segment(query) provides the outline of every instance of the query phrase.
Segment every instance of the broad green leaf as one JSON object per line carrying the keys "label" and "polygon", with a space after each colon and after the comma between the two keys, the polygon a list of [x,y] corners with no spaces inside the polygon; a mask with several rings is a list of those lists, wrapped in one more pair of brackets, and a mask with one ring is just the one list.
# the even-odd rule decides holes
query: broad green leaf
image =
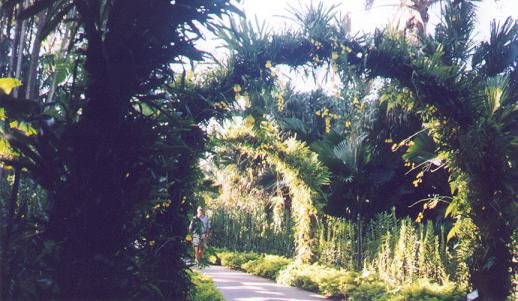
{"label": "broad green leaf", "polygon": [[9,95],[13,89],[17,87],[22,85],[21,81],[18,80],[14,78],[0,78],[0,90],[2,90],[5,94]]}
{"label": "broad green leaf", "polygon": [[425,161],[433,160],[436,156],[436,146],[432,138],[428,135],[424,133],[420,133],[411,141],[413,142],[411,145],[403,156],[404,159],[410,161],[417,163],[421,163]]}
{"label": "broad green leaf", "polygon": [[65,59],[61,59],[56,62],[55,76],[55,80],[58,85],[64,82],[70,74],[72,70],[72,67],[70,62]]}
{"label": "broad green leaf", "polygon": [[36,135],[37,134],[37,130],[31,126],[31,125],[24,122],[16,121],[14,121],[9,124],[11,128],[14,128],[19,130],[26,134],[28,136]]}
{"label": "broad green leaf", "polygon": [[159,113],[159,111],[155,109],[146,103],[142,102],[137,103],[139,104],[134,104],[133,106],[135,110],[139,112],[145,116],[150,116],[155,114],[158,115]]}
{"label": "broad green leaf", "polygon": [[14,156],[13,152],[8,141],[6,139],[2,138],[0,138],[0,157],[5,158],[9,158]]}

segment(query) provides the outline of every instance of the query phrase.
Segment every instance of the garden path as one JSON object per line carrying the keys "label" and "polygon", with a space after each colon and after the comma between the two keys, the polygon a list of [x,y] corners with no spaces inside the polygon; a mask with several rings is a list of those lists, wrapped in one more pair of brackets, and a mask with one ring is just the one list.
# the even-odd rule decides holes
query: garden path
{"label": "garden path", "polygon": [[212,278],[216,286],[223,296],[228,301],[320,301],[329,299],[311,292],[304,291],[297,288],[284,286],[276,283],[270,280],[218,266],[211,266],[201,270],[202,273]]}

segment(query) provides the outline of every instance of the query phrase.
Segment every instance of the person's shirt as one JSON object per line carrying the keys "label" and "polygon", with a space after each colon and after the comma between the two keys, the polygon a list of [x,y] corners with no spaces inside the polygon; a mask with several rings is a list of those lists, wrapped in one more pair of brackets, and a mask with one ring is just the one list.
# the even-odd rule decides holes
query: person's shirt
{"label": "person's shirt", "polygon": [[210,222],[208,216],[204,215],[198,218],[203,222],[203,233],[206,234],[209,232],[210,228]]}

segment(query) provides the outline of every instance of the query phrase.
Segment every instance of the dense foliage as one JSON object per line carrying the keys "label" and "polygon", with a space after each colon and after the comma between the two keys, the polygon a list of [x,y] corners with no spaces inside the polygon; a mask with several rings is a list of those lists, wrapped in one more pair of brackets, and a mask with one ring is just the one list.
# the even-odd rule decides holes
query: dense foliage
{"label": "dense foliage", "polygon": [[[373,36],[354,37],[322,6],[308,6],[307,12],[296,15],[301,21],[301,30],[269,35],[259,31],[254,34],[250,26],[233,26],[225,32],[235,43],[229,43],[233,51],[229,62],[241,90],[248,94],[251,104],[245,111],[258,124],[268,118],[268,103],[276,103],[279,113],[285,109],[285,88],[276,78],[276,66],[309,67],[329,66],[346,88],[354,87],[358,81],[376,80],[384,85],[377,95],[392,106],[415,113],[422,125],[422,131],[394,144],[394,150],[406,149],[405,159],[413,170],[419,170],[413,185],[420,185],[426,173],[442,168],[448,175],[452,198],[430,197],[424,209],[436,207],[439,202],[448,202],[446,214],[458,221],[449,232],[449,239],[458,233],[466,219],[472,220],[476,230],[473,259],[468,262],[473,287],[479,290],[482,300],[503,300],[510,294],[513,269],[511,237],[516,227],[516,134],[517,60],[518,26],[510,19],[498,26],[492,23],[490,40],[473,46],[471,42],[476,13],[474,0],[447,1],[440,24],[435,27],[435,36],[427,36],[421,31],[398,31],[391,29],[376,32]],[[361,131],[356,131],[343,146],[343,161],[351,171],[349,201],[358,203],[364,196],[355,188],[370,184],[362,167],[371,161],[365,154]],[[323,108],[326,132],[334,117]],[[262,89],[257,88],[258,82],[264,83]],[[499,179],[489,183],[486,179]]]}
{"label": "dense foliage", "polygon": [[216,254],[213,262],[219,264],[276,280],[280,284],[298,287],[310,291],[316,292],[326,296],[338,297],[348,301],[370,301],[374,300],[385,301],[421,300],[425,301],[432,300],[463,300],[462,296],[451,283],[443,285],[432,284],[425,280],[416,281],[399,287],[385,283],[371,273],[358,273],[316,264],[295,264],[288,259],[277,256],[265,255],[260,255],[256,253],[245,253],[224,251],[220,250]]}
{"label": "dense foliage", "polygon": [[[456,300],[460,290],[477,289],[484,301],[499,301],[509,298],[516,273],[518,204],[516,187],[518,156],[518,24],[510,18],[502,24],[492,23],[489,41],[473,43],[477,0],[407,1],[401,6],[414,11],[402,28],[388,28],[364,35],[351,34],[349,18],[336,15],[335,7],[309,4],[291,12],[299,27],[278,32],[242,19],[215,20],[238,12],[231,0],[139,0],[12,0],[0,2],[0,295],[1,300],[137,299],[210,300],[211,296],[189,286],[214,290],[201,276],[188,273],[187,218],[194,202],[210,207],[214,241],[221,247],[253,253],[222,252],[218,259],[222,264],[321,293],[356,300]],[[207,58],[195,45],[208,32],[219,34],[229,50],[228,57],[198,73],[196,62]],[[320,74],[332,88],[300,93],[284,74]],[[441,1],[441,21],[430,36],[428,9]],[[449,285],[454,280],[458,290]]]}
{"label": "dense foliage", "polygon": [[224,301],[223,297],[219,292],[214,285],[214,283],[210,277],[203,275],[198,272],[191,272],[189,273],[192,283],[192,288],[190,292],[189,296],[187,300],[190,301]]}
{"label": "dense foliage", "polygon": [[[10,94],[10,88],[1,87],[2,165],[12,187],[11,196],[2,199],[1,298],[8,299],[184,299],[188,292],[190,280],[186,273],[187,244],[184,240],[187,227],[186,216],[194,196],[194,188],[198,173],[197,161],[204,149],[204,135],[199,126],[218,112],[209,110],[212,105],[198,94],[192,94],[185,85],[185,74],[172,70],[171,65],[202,59],[203,55],[193,44],[201,37],[200,29],[222,15],[236,10],[228,1],[21,1],[2,1],[0,8],[1,77],[15,77],[24,84]],[[22,200],[20,188],[32,183],[38,196]],[[206,89],[206,83],[198,83],[200,90]],[[26,253],[14,252],[23,248]]]}
{"label": "dense foliage", "polygon": [[[454,244],[447,244],[444,230],[429,221],[425,224],[415,224],[409,218],[399,219],[392,212],[379,214],[370,221],[362,221],[359,233],[356,222],[330,216],[319,216],[316,229],[316,261],[322,264],[341,268],[351,271],[355,271],[359,260],[361,270],[374,273],[385,282],[400,285],[422,279],[427,279],[436,283],[454,282],[465,290],[468,286],[467,279],[468,274],[465,268],[465,261],[473,254],[468,250],[461,250],[462,245],[459,240]],[[212,212],[214,230],[212,234],[215,246],[243,252],[265,252],[270,249],[283,256],[291,257],[293,253],[292,232],[290,228],[284,228],[280,232],[265,226],[265,216],[247,213],[229,208],[221,208]],[[240,268],[242,261],[237,264],[229,264],[222,259],[222,265]],[[358,253],[358,241],[364,242],[362,252]]]}

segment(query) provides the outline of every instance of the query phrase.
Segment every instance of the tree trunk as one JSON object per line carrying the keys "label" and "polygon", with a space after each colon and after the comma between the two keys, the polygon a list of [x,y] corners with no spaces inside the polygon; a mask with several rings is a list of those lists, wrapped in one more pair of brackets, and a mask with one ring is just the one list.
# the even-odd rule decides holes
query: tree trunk
{"label": "tree trunk", "polygon": [[[4,11],[0,12],[0,20],[1,18],[0,27],[3,30],[0,30],[0,45],[7,41],[11,40],[11,36],[12,20],[13,10],[10,11]],[[9,53],[10,47],[6,47],[3,51],[0,52],[0,76],[6,76],[9,72],[9,67],[10,57]],[[5,33],[4,29],[5,27]]]}
{"label": "tree trunk", "polygon": [[356,200],[357,222],[357,243],[356,250],[357,254],[356,259],[356,263],[355,263],[357,271],[360,271],[362,267],[363,259],[363,241],[362,224],[361,209],[361,205],[360,196],[358,193],[356,196]]}
{"label": "tree trunk", "polygon": [[[67,55],[67,50],[74,37],[74,33],[77,31],[72,27],[76,26],[74,22],[71,22],[70,25],[65,28],[65,32],[62,39],[59,51],[57,55],[59,62],[65,59]],[[50,104],[53,100],[54,96],[57,85],[57,78],[56,76],[57,70],[55,69],[50,89],[47,98],[45,102]],[[56,67],[57,69],[57,64]]]}
{"label": "tree trunk", "polygon": [[6,300],[8,296],[8,288],[9,290],[8,282],[10,278],[9,261],[9,251],[11,236],[17,202],[18,193],[19,189],[20,177],[20,168],[15,168],[14,180],[10,197],[8,205],[8,214],[5,221],[5,231],[3,235],[1,246],[0,267],[0,295],[2,300]]}
{"label": "tree trunk", "polygon": [[[16,20],[15,31],[14,39],[11,48],[11,54],[9,62],[8,72],[8,76],[11,77],[15,76],[16,70],[16,66],[18,51],[19,43],[22,30],[22,21],[18,20]],[[16,13],[16,10],[15,12],[12,13]]]}
{"label": "tree trunk", "polygon": [[479,231],[481,240],[474,250],[474,261],[470,268],[471,280],[473,287],[479,291],[480,296],[482,301],[503,301],[508,297],[511,291],[511,269],[513,265],[512,260],[511,243],[512,231],[511,226],[507,224],[502,216],[490,206],[494,198],[480,199],[473,203],[473,220]]}
{"label": "tree trunk", "polygon": [[[17,52],[16,59],[16,65],[15,78],[20,79],[22,70],[23,53],[25,41],[26,33],[25,34],[26,28],[26,20],[22,20],[20,27],[20,30],[19,39],[16,51]],[[13,94],[13,95],[16,99],[18,97],[19,89],[14,89]]]}
{"label": "tree trunk", "polygon": [[28,73],[25,98],[30,99],[34,99],[37,95],[37,88],[36,90],[37,82],[37,71],[39,60],[39,56],[41,47],[43,30],[46,22],[48,11],[46,10],[38,14],[37,25],[37,29],[32,48],[30,59],[30,65]]}
{"label": "tree trunk", "polygon": [[[506,176],[511,172],[504,151],[504,145],[499,143],[498,134],[492,126],[488,125],[485,130],[486,135],[483,140],[487,142],[483,149],[483,156],[476,154],[470,156],[473,152],[468,150],[460,155],[466,158],[462,167],[468,177],[468,186],[467,197],[471,206],[472,219],[479,232],[480,242],[476,243],[473,260],[469,265],[473,287],[479,291],[480,300],[487,301],[504,301],[511,292],[512,284],[511,280],[513,264],[512,244],[512,221],[514,217],[511,207],[516,201],[515,192],[510,188],[506,187]],[[468,141],[467,145],[474,145],[481,138],[475,135],[476,142]]]}
{"label": "tree trunk", "polygon": [[85,67],[89,77],[86,95],[87,100],[80,121],[64,135],[70,138],[71,154],[67,179],[55,197],[55,205],[50,214],[47,234],[49,239],[62,242],[62,263],[56,269],[55,276],[60,286],[62,298],[71,300],[81,298],[94,300],[111,299],[129,292],[123,292],[118,275],[125,272],[116,269],[125,269],[118,254],[129,242],[124,234],[125,218],[135,204],[137,195],[127,184],[127,175],[134,163],[138,158],[135,152],[139,145],[134,135],[135,130],[131,119],[126,119],[131,96],[135,94],[136,82],[128,83],[132,78],[133,73],[128,71],[133,65],[127,45],[120,41],[123,37],[110,32],[104,40],[97,28],[89,7],[85,6],[85,2],[76,1],[88,38]]}

